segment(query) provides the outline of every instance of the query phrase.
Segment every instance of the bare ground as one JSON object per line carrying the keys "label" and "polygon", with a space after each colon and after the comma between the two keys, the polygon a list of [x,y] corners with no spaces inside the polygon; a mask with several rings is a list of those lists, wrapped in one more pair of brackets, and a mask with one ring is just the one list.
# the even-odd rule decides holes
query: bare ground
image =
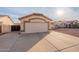
{"label": "bare ground", "polygon": [[67,34],[79,37],[79,29],[74,29],[64,28],[62,29],[56,29],[55,31]]}

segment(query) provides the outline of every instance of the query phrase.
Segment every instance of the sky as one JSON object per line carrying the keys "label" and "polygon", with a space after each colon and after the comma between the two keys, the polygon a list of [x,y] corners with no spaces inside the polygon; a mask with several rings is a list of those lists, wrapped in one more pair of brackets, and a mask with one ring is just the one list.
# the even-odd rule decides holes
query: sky
{"label": "sky", "polygon": [[15,23],[19,22],[18,18],[20,17],[34,13],[39,13],[43,14],[53,20],[79,20],[79,7],[0,7],[0,15],[7,15],[11,17],[11,18]]}

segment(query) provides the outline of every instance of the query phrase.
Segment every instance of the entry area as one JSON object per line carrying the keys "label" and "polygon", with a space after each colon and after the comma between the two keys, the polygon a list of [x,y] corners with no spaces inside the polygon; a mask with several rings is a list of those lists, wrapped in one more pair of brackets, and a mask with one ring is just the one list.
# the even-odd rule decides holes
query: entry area
{"label": "entry area", "polygon": [[11,27],[11,31],[20,31],[20,25],[12,25]]}
{"label": "entry area", "polygon": [[25,32],[28,33],[36,33],[43,32],[47,32],[48,30],[48,23],[25,23]]}

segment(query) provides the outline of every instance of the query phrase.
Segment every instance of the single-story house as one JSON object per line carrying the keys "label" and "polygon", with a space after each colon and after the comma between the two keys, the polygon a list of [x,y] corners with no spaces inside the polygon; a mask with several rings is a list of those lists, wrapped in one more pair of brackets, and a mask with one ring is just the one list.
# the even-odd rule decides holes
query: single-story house
{"label": "single-story house", "polygon": [[8,15],[0,15],[0,33],[12,32],[11,31],[11,25],[15,24],[14,23]]}
{"label": "single-story house", "polygon": [[66,26],[65,21],[59,20],[60,21],[55,21],[53,25],[56,27],[54,28],[65,28]]}
{"label": "single-story house", "polygon": [[57,21],[53,21],[52,28],[56,28],[54,29],[61,28],[79,28],[79,24],[78,20],[55,20]]}
{"label": "single-story house", "polygon": [[35,33],[44,32],[48,32],[51,28],[51,22],[52,20],[44,15],[39,13],[35,13],[25,16],[19,18],[19,19],[21,22],[20,27],[21,25],[21,31],[27,33]]}

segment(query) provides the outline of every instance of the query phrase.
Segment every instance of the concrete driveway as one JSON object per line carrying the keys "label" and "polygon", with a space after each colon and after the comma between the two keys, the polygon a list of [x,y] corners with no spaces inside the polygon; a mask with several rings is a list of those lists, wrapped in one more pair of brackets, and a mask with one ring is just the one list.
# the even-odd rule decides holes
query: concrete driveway
{"label": "concrete driveway", "polygon": [[47,33],[42,33],[28,34],[23,34],[25,33],[21,34],[18,34],[18,32],[14,32],[5,34],[0,36],[0,51],[5,52],[23,52],[27,51],[25,52],[30,51],[34,51],[37,52],[35,51],[42,52],[43,51],[44,52],[59,51],[64,51],[62,52],[66,51],[70,51],[74,52],[75,51],[79,51],[79,37],[77,37],[70,35],[66,34],[53,31],[52,30],[49,34]]}

